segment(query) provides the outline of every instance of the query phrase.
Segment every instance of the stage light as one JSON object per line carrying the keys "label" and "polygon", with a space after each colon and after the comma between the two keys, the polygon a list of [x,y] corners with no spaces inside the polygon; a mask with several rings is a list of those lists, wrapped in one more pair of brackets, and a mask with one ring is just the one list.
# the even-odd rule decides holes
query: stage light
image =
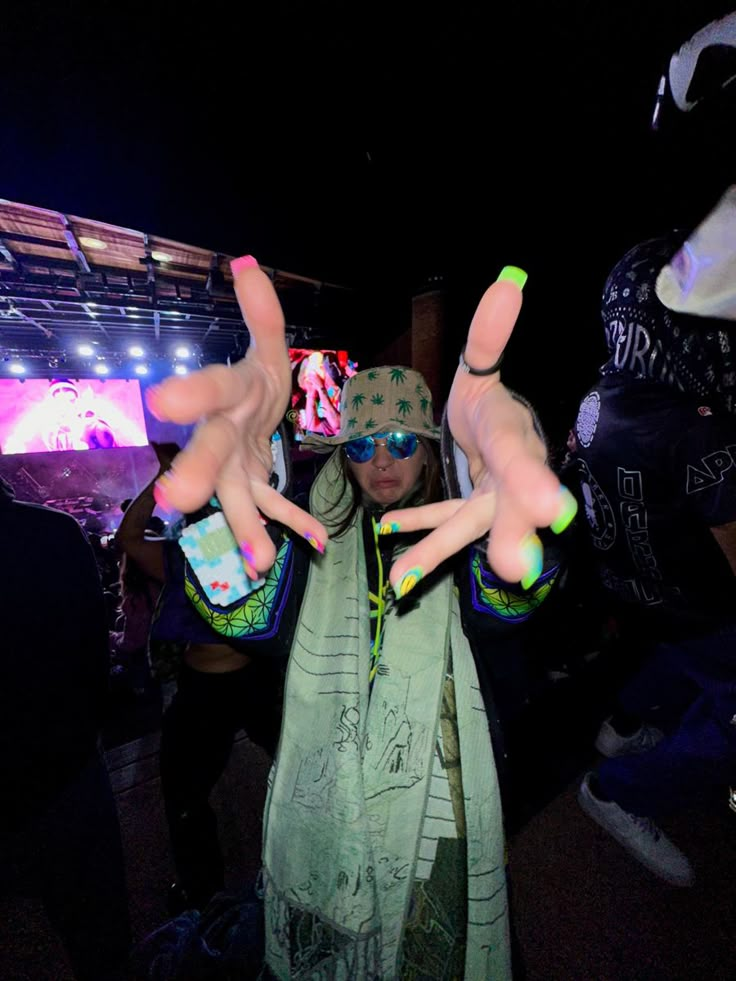
{"label": "stage light", "polygon": [[188,374],[188,368],[184,365],[176,365],[174,368],[174,373],[177,375],[184,375]]}
{"label": "stage light", "polygon": [[164,252],[155,250],[151,252],[151,257],[156,261],[165,263],[169,263],[173,261],[171,256]]}
{"label": "stage light", "polygon": [[92,345],[86,344],[80,344],[78,347],[78,354],[83,357],[88,357],[94,355],[94,349]]}
{"label": "stage light", "polygon": [[79,240],[80,244],[85,248],[96,250],[104,250],[108,247],[106,243],[96,238],[82,236]]}
{"label": "stage light", "polygon": [[94,370],[96,374],[101,375],[105,375],[109,374],[109,368],[107,364],[103,363],[99,363],[94,366]]}
{"label": "stage light", "polygon": [[136,364],[134,368],[135,374],[142,376],[147,375],[149,370],[145,364]]}
{"label": "stage light", "polygon": [[175,357],[183,359],[187,359],[191,357],[191,352],[189,348],[185,346],[180,346],[175,349]]}
{"label": "stage light", "polygon": [[25,366],[20,362],[12,362],[9,366],[9,370],[12,374],[19,375],[24,374],[26,370]]}
{"label": "stage light", "polygon": [[129,353],[131,357],[143,357],[145,353],[144,349],[139,345],[134,345],[129,348]]}

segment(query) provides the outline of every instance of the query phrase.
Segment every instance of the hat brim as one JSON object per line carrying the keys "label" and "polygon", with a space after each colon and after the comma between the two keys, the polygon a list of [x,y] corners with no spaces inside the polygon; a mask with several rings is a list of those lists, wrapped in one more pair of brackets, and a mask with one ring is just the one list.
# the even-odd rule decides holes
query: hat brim
{"label": "hat brim", "polygon": [[401,429],[436,441],[440,441],[440,428],[425,426],[420,428],[403,426],[397,424],[386,427],[385,425],[369,431],[359,431],[349,434],[340,434],[329,437],[314,433],[308,433],[299,443],[300,447],[313,450],[317,452],[326,453],[338,446],[354,440],[384,432]]}

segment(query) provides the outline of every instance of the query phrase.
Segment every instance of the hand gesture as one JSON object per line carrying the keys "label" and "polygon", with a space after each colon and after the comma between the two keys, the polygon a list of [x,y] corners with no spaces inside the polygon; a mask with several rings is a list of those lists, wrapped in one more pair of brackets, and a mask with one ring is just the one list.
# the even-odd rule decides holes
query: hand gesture
{"label": "hand gesture", "polygon": [[497,281],[484,294],[472,320],[463,357],[464,361],[456,371],[448,402],[448,421],[452,435],[467,457],[474,491],[467,501],[453,500],[423,507],[386,513],[381,523],[388,530],[412,531],[427,528],[436,529],[395,561],[389,576],[397,595],[405,595],[416,582],[452,554],[491,531],[487,551],[488,562],[502,579],[529,587],[542,572],[542,546],[536,532],[539,527],[551,526],[554,531],[561,531],[571,522],[577,508],[574,498],[547,466],[545,446],[535,430],[531,413],[502,385],[498,371],[481,375],[473,373],[498,364],[516,322],[521,307],[524,273],[514,267],[506,267]]}
{"label": "hand gesture", "polygon": [[270,440],[287,408],[291,392],[291,376],[283,313],[274,287],[251,256],[232,262],[235,292],[251,338],[245,358],[233,366],[213,365],[183,378],[171,377],[147,393],[148,407],[157,418],[184,425],[201,420],[188,444],[177,457],[173,468],[161,477],[156,486],[157,501],[164,507],[172,506],[187,514],[201,507],[216,493],[225,515],[242,552],[248,575],[268,571],[275,559],[275,548],[263,526],[259,511],[302,535],[321,552],[328,534],[317,520],[290,502],[269,485],[272,463]]}

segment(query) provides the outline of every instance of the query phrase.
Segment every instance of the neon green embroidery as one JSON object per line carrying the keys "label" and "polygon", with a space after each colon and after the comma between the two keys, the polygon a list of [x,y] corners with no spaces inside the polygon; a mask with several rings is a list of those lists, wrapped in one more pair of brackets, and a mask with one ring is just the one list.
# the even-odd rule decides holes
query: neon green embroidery
{"label": "neon green embroidery", "polygon": [[252,593],[234,610],[214,610],[190,580],[188,576],[184,577],[185,593],[199,614],[216,632],[224,636],[235,638],[256,635],[266,629],[278,591],[279,582],[289,549],[289,540],[285,538],[280,547],[274,564],[267,575],[264,585]]}
{"label": "neon green embroidery", "polygon": [[518,594],[500,586],[489,586],[484,584],[481,573],[482,567],[480,555],[474,555],[472,561],[472,572],[476,583],[478,600],[484,606],[501,619],[514,621],[527,618],[545,600],[552,588],[556,579],[556,575],[543,582],[531,592],[523,594]]}

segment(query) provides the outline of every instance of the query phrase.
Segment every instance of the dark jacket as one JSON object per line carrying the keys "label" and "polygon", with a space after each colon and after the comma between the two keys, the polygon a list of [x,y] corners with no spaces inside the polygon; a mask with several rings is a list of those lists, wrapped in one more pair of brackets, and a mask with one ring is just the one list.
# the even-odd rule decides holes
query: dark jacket
{"label": "dark jacket", "polygon": [[79,524],[70,515],[42,506],[14,501],[7,484],[0,485],[0,607],[3,622],[0,635],[0,780],[4,802],[0,812],[0,828],[21,828],[30,818],[42,813],[96,752],[99,731],[105,709],[109,672],[108,641],[104,597],[94,556]]}

